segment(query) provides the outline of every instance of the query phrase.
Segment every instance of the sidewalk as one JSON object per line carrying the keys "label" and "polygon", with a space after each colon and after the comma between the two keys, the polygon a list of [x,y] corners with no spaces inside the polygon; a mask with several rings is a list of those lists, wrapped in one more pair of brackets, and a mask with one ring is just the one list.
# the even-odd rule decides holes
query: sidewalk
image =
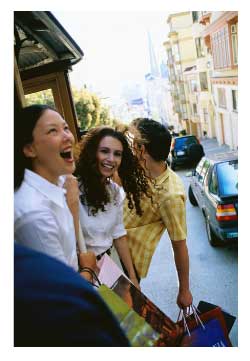
{"label": "sidewalk", "polygon": [[220,153],[229,152],[231,151],[229,146],[225,144],[224,144],[220,146],[219,145],[216,138],[201,138],[200,141],[203,146],[205,154],[207,155],[216,153]]}

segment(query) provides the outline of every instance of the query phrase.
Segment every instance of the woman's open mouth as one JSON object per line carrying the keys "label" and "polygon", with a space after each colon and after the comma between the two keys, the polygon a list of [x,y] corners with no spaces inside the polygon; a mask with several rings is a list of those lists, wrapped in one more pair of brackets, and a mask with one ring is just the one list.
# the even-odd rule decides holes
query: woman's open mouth
{"label": "woman's open mouth", "polygon": [[65,160],[68,162],[74,162],[74,157],[73,159],[72,151],[62,151],[61,153],[60,151],[60,156]]}

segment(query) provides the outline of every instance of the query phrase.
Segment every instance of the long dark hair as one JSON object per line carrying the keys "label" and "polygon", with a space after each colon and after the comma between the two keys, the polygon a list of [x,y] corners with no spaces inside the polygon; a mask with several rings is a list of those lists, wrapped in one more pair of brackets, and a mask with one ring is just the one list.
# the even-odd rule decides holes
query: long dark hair
{"label": "long dark hair", "polygon": [[35,104],[15,111],[14,118],[14,186],[15,190],[19,188],[23,180],[25,168],[32,169],[31,160],[24,155],[23,150],[24,146],[33,142],[33,131],[38,121],[44,112],[49,109],[52,110],[56,110],[51,107],[47,105]]}
{"label": "long dark hair", "polygon": [[99,144],[102,139],[107,136],[110,136],[120,141],[123,147],[122,159],[121,164],[118,170],[118,173],[128,201],[128,207],[131,209],[135,208],[138,215],[142,215],[142,211],[140,205],[140,200],[143,195],[149,195],[149,188],[145,174],[143,169],[140,165],[137,158],[133,154],[129,146],[126,136],[122,133],[112,128],[104,126],[91,129],[84,137],[81,146],[81,150],[79,158],[76,164],[76,169],[75,173],[80,183],[80,189],[82,192],[81,201],[90,208],[93,215],[99,211],[97,210],[105,211],[105,205],[111,200],[105,184],[102,180],[101,175],[98,169],[96,155]]}

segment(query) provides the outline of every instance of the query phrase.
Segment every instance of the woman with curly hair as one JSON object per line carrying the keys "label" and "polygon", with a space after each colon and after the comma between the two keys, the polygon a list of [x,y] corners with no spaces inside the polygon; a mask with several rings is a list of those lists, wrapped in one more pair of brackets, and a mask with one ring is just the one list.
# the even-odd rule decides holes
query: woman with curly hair
{"label": "woman with curly hair", "polygon": [[109,127],[101,126],[90,130],[84,137],[81,146],[81,152],[76,167],[75,175],[78,177],[80,192],[80,221],[87,248],[95,253],[99,260],[104,253],[109,253],[113,243],[130,279],[135,285],[139,287],[130,254],[126,238],[126,231],[123,224],[123,205],[125,196],[122,188],[112,181],[113,176],[118,173],[123,188],[125,192],[128,203],[128,207],[135,210],[138,215],[142,215],[140,200],[143,195],[148,195],[148,186],[145,174],[137,159],[133,154],[130,148],[126,137],[124,134]]}

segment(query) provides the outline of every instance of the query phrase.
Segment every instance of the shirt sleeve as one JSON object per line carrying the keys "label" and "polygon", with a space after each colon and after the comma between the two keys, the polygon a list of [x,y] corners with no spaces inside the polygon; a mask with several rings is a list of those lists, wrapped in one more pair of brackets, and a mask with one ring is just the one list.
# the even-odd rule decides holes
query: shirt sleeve
{"label": "shirt sleeve", "polygon": [[116,239],[126,235],[127,233],[124,226],[123,219],[123,210],[125,198],[125,193],[123,189],[124,188],[119,187],[119,191],[117,203],[117,212],[116,223],[113,230],[113,239]]}
{"label": "shirt sleeve", "polygon": [[168,232],[169,236],[172,241],[176,241],[186,239],[187,237],[186,215],[185,200],[185,196],[175,195],[170,197],[166,200],[160,205],[160,211],[161,217]]}
{"label": "shirt sleeve", "polygon": [[62,238],[59,224],[53,214],[47,210],[35,212],[24,214],[21,219],[16,221],[15,228],[15,238],[16,242],[22,245],[44,253],[48,255],[56,258],[67,264],[67,261],[62,248],[60,241]]}

